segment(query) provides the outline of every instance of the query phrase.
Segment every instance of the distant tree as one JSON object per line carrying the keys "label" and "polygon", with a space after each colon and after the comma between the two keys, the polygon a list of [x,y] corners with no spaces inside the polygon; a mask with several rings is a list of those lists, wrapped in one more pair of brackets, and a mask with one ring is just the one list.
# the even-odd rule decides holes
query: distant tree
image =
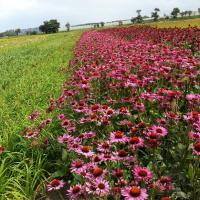
{"label": "distant tree", "polygon": [[70,30],[70,23],[68,21],[65,26],[67,28],[67,32],[71,31]]}
{"label": "distant tree", "polygon": [[15,30],[15,32],[17,36],[21,33],[21,28],[20,30],[19,28]]}
{"label": "distant tree", "polygon": [[200,16],[200,8],[198,8],[198,12]]}
{"label": "distant tree", "polygon": [[171,14],[173,18],[177,18],[178,13],[180,13],[180,9],[178,8],[174,8],[172,12],[171,13]]}
{"label": "distant tree", "polygon": [[188,13],[189,17],[190,16],[192,15],[192,11],[189,10]]}
{"label": "distant tree", "polygon": [[131,20],[131,21],[133,24],[136,23],[136,17],[132,17]]}
{"label": "distant tree", "polygon": [[60,27],[60,23],[55,19],[53,19],[49,21],[44,21],[43,23],[39,28],[40,31],[47,34],[50,33],[54,33],[58,32],[58,31]]}
{"label": "distant tree", "polygon": [[104,28],[105,23],[104,22],[100,22],[102,28],[103,26]]}
{"label": "distant tree", "polygon": [[180,12],[181,17],[183,18],[185,16],[185,12]]}
{"label": "distant tree", "polygon": [[159,17],[158,12],[161,10],[159,8],[155,8],[154,11],[153,13],[152,11],[152,15],[151,15],[154,21],[157,21]]}
{"label": "distant tree", "polygon": [[137,15],[140,15],[141,11],[142,10],[136,10]]}
{"label": "distant tree", "polygon": [[137,16],[135,19],[133,17],[133,21],[135,21],[137,23],[142,23],[143,19],[141,15],[141,10],[136,10]]}

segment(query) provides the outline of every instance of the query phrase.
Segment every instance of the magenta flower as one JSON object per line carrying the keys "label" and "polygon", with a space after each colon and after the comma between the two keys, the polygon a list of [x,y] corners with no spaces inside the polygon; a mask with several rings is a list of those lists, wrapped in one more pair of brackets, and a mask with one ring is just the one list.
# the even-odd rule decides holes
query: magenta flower
{"label": "magenta flower", "polygon": [[129,139],[128,143],[129,141],[129,147],[134,150],[138,148],[144,147],[144,139],[140,138],[142,137],[137,137],[136,136],[129,138]]}
{"label": "magenta flower", "polygon": [[118,131],[114,132],[112,132],[110,136],[110,143],[126,143],[128,139],[125,135],[124,132]]}
{"label": "magenta flower", "polygon": [[103,180],[96,180],[98,181],[86,182],[86,191],[90,194],[92,194],[96,196],[103,197],[107,196],[109,194],[110,188],[109,183],[107,181]]}
{"label": "magenta flower", "polygon": [[193,153],[199,156],[200,156],[200,142],[198,142],[194,144],[193,147]]}
{"label": "magenta flower", "polygon": [[147,190],[143,188],[141,188],[137,186],[133,186],[131,187],[126,187],[122,189],[121,193],[125,200],[147,200],[148,198]]}
{"label": "magenta flower", "polygon": [[161,126],[157,126],[153,125],[150,129],[151,132],[152,130],[152,132],[157,134],[159,137],[163,137],[167,135],[168,133],[167,129]]}
{"label": "magenta flower", "polygon": [[105,141],[104,143],[98,144],[97,150],[101,152],[105,152],[104,153],[112,151],[111,150],[111,145],[109,141]]}
{"label": "magenta flower", "polygon": [[163,176],[153,184],[153,188],[154,188],[162,192],[165,191],[170,191],[174,188],[173,186],[171,177],[165,176]]}
{"label": "magenta flower", "polygon": [[90,157],[94,155],[94,152],[91,151],[92,147],[90,146],[81,146],[76,150],[75,151],[79,154],[84,155],[86,157]]}
{"label": "magenta flower", "polygon": [[71,186],[69,190],[67,190],[67,195],[70,200],[76,200],[81,198],[81,195],[82,197],[85,191],[83,190],[85,190],[83,186],[79,184],[78,184],[74,186]]}
{"label": "magenta flower", "polygon": [[139,182],[142,181],[146,183],[150,183],[148,182],[152,181],[153,175],[152,173],[149,169],[145,167],[135,166],[133,171],[135,180]]}
{"label": "magenta flower", "polygon": [[47,184],[47,187],[48,191],[57,190],[58,190],[63,187],[64,187],[65,184],[63,180],[53,179],[52,181]]}
{"label": "magenta flower", "polygon": [[29,117],[28,116],[29,120],[33,121],[37,119],[40,115],[41,113],[37,111],[34,111]]}

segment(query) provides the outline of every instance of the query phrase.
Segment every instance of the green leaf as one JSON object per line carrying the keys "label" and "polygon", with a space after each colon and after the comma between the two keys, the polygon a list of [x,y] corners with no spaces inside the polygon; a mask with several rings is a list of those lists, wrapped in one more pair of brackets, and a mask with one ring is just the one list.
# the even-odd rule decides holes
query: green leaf
{"label": "green leaf", "polygon": [[64,150],[63,148],[62,153],[62,161],[67,161],[68,157],[68,153],[65,148]]}
{"label": "green leaf", "polygon": [[195,174],[192,164],[189,164],[188,172],[188,176],[190,180],[193,180],[195,175]]}
{"label": "green leaf", "polygon": [[57,171],[52,174],[52,178],[59,178],[65,176],[66,172],[66,170],[59,170]]}

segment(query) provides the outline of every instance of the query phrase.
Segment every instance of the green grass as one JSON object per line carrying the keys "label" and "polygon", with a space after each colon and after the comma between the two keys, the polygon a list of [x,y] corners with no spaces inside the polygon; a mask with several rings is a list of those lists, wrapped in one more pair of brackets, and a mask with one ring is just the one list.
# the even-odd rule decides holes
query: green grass
{"label": "green grass", "polygon": [[0,199],[15,199],[19,200],[28,199],[35,199],[36,197],[38,184],[42,184],[47,173],[45,172],[46,160],[46,155],[39,150],[35,149],[31,149],[25,140],[21,135],[21,131],[31,123],[26,118],[32,111],[37,110],[41,112],[44,119],[47,115],[45,111],[49,103],[50,98],[55,98],[60,94],[63,81],[69,77],[68,68],[68,63],[73,55],[73,48],[81,33],[80,31],[73,31],[68,33],[61,33],[49,35],[27,36],[4,39],[0,39],[0,125],[0,144],[6,147],[6,152],[0,155]]}

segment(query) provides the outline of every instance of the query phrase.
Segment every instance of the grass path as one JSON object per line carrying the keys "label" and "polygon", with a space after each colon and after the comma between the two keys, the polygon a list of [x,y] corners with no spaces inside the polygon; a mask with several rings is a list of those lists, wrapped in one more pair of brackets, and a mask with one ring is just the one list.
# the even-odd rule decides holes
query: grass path
{"label": "grass path", "polygon": [[[30,151],[27,157],[26,146],[21,138],[20,133],[23,128],[29,125],[27,117],[32,111],[37,110],[41,111],[45,117],[44,111],[48,105],[50,97],[55,98],[60,93],[62,82],[68,78],[66,73],[69,60],[73,57],[73,48],[81,33],[77,31],[66,33],[61,33],[49,35],[29,36],[25,36],[16,38],[2,39],[0,41],[0,142],[6,149],[6,153],[0,156],[0,199],[32,199],[35,187],[44,174],[42,170],[45,163],[45,156],[33,151],[31,156]],[[37,176],[33,174],[38,173]]]}

